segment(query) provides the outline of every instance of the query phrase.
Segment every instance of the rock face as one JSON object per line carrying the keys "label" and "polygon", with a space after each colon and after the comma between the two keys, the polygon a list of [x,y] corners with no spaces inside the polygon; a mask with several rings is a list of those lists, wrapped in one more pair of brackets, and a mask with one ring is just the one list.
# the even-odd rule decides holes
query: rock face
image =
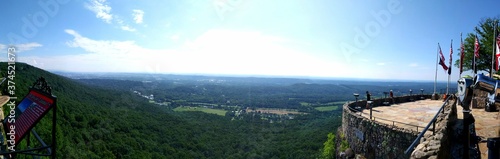
{"label": "rock face", "polygon": [[[355,113],[349,108],[349,104],[345,103],[343,110],[343,118],[342,131],[345,135],[350,147],[356,154],[360,154],[369,159],[376,158],[398,158],[405,159],[410,158],[410,155],[405,155],[404,152],[411,144],[416,139],[418,132],[397,127],[369,120],[369,119],[362,117]],[[411,97],[405,96],[394,99],[398,102],[409,102]],[[437,152],[431,151],[424,151],[420,156],[428,156],[431,154],[437,154]],[[374,100],[374,105],[380,105],[384,100]],[[365,105],[367,101],[361,101],[356,104],[359,105]],[[426,98],[430,98],[430,95],[427,95]]]}
{"label": "rock face", "polygon": [[422,138],[420,143],[411,154],[411,158],[414,159],[440,158],[450,158],[450,151],[451,139],[450,135],[453,133],[451,128],[457,120],[456,100],[447,102],[449,103],[444,108],[444,113],[440,113],[437,118],[436,125],[436,130],[434,135],[426,135]]}

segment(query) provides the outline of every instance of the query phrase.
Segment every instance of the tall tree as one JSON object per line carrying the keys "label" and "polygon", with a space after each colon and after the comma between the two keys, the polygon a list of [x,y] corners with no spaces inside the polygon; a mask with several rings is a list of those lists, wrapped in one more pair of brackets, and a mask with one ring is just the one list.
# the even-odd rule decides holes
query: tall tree
{"label": "tall tree", "polygon": [[[474,53],[474,47],[476,33],[479,41],[480,47],[479,53],[480,57],[476,61],[478,71],[483,71],[490,72],[491,68],[493,52],[494,32],[494,26],[500,21],[500,17],[490,18],[481,19],[477,27],[475,27],[473,33],[468,33],[464,41],[464,51],[465,53],[463,61],[463,71],[473,70],[472,64]],[[460,59],[456,59],[454,64],[456,67],[460,67]],[[460,47],[457,52],[458,56],[460,56]],[[496,27],[498,30],[500,28],[497,24]]]}

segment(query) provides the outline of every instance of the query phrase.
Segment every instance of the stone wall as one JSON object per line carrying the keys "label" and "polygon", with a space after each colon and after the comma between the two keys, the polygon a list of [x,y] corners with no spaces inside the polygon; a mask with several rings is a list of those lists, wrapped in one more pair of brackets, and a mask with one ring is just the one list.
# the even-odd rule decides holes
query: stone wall
{"label": "stone wall", "polygon": [[[411,130],[400,128],[394,126],[381,123],[367,119],[358,115],[353,111],[350,108],[355,105],[359,105],[363,106],[366,105],[366,101],[359,101],[356,103],[346,103],[343,107],[343,115],[342,134],[343,132],[350,147],[356,154],[360,154],[368,158],[408,158],[411,156],[403,154],[404,152],[416,138],[418,134],[415,130]],[[421,96],[419,95],[415,95],[413,96],[404,96],[395,98],[395,103],[409,102],[415,100],[419,100]],[[372,102],[374,107],[381,105],[386,101],[391,101],[386,99],[376,99]],[[429,99],[431,95],[423,95],[424,99]]]}
{"label": "stone wall", "polygon": [[451,158],[451,152],[450,148],[451,142],[451,137],[453,129],[452,128],[457,120],[457,108],[456,110],[457,100],[450,100],[444,108],[444,113],[440,113],[437,118],[436,125],[436,129],[435,134],[429,133],[425,135],[421,138],[420,143],[411,154],[411,158],[417,159],[438,158]]}

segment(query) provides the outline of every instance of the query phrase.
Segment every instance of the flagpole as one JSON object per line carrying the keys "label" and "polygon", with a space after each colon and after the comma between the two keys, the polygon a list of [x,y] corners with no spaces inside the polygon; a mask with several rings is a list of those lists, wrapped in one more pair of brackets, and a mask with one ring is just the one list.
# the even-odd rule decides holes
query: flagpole
{"label": "flagpole", "polygon": [[474,76],[472,77],[475,77],[477,72],[476,71],[476,64],[477,66],[476,61],[476,57],[474,53],[473,58],[474,56],[473,61],[473,71],[472,69],[473,73]]}
{"label": "flagpole", "polygon": [[499,50],[496,50],[497,46],[497,40],[496,36],[497,36],[496,34],[498,25],[498,21],[495,20],[495,24],[494,31],[495,34],[493,39],[494,39],[493,55],[495,59],[494,61],[497,61],[499,62],[497,64],[496,62],[495,65],[495,74],[498,70],[497,69],[499,65],[500,61],[499,61],[498,60],[498,56],[497,58],[496,53]]}
{"label": "flagpole", "polygon": [[493,48],[491,62],[490,78],[494,77],[493,76],[493,70],[497,68],[495,66],[494,68],[495,62],[495,53],[496,43],[495,45],[496,41],[496,21],[494,21],[493,28],[494,32],[493,37]]}
{"label": "flagpole", "polygon": [[[476,61],[477,63],[476,58],[476,47],[474,44],[474,56],[473,61],[474,59],[473,63],[474,61],[473,65],[474,64],[473,68],[474,76],[475,77],[477,73],[477,65]],[[475,41],[478,41],[479,43],[479,40],[477,36],[477,32],[475,35]],[[476,29],[477,31],[477,26]],[[479,50],[478,53],[479,55]]]}
{"label": "flagpole", "polygon": [[434,91],[433,95],[436,94],[436,89],[437,77],[438,63],[439,49],[439,42],[438,44],[436,58],[436,63],[435,78],[434,87]]}
{"label": "flagpole", "polygon": [[447,89],[446,94],[448,97],[449,89],[450,75],[448,75]]}
{"label": "flagpole", "polygon": [[494,22],[493,27],[494,32],[493,37],[493,48],[491,61],[491,65],[490,76],[488,77],[492,78],[494,68],[494,64],[495,50],[495,40],[496,36],[495,38],[496,34],[496,25],[494,21],[493,24]]}
{"label": "flagpole", "polygon": [[459,77],[458,79],[462,78],[461,73],[462,75],[463,63],[463,55],[462,57],[463,51],[462,52],[463,46],[462,33],[462,31],[460,35],[461,37],[460,52],[460,57],[459,55],[460,59],[460,64],[459,73]]}
{"label": "flagpole", "polygon": [[450,53],[450,65],[448,69],[449,69],[448,72],[448,76],[447,87],[446,94],[448,97],[449,91],[449,85],[451,73],[452,61],[452,46],[453,40],[451,40]]}

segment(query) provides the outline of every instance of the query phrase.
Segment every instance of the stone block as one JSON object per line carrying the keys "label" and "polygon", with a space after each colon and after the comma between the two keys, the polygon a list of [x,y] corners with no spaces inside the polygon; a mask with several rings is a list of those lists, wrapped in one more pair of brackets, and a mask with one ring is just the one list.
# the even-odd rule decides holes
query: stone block
{"label": "stone block", "polygon": [[426,158],[425,157],[425,153],[421,151],[414,151],[411,156],[411,158],[418,159]]}
{"label": "stone block", "polygon": [[418,146],[414,149],[417,150],[424,150],[425,149],[425,145],[424,144],[421,144],[417,145]]}
{"label": "stone block", "polygon": [[427,159],[437,159],[437,156],[431,156]]}

